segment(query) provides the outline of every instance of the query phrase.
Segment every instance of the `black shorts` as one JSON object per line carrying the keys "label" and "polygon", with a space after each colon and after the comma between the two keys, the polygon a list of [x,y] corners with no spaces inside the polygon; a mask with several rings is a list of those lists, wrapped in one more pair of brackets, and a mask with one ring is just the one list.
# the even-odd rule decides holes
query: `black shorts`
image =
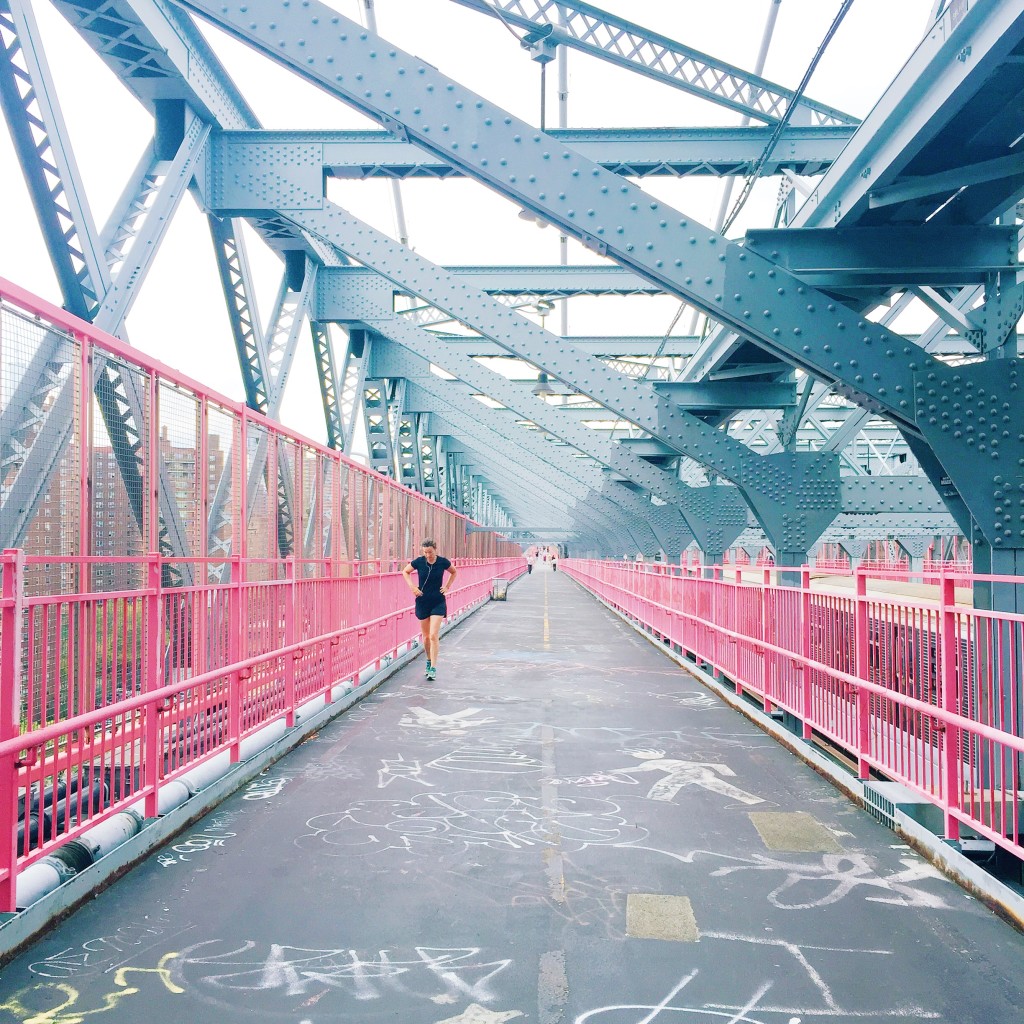
{"label": "black shorts", "polygon": [[435,615],[446,617],[447,613],[446,598],[443,596],[421,596],[416,598],[415,603],[415,610],[416,618],[421,621],[426,620]]}

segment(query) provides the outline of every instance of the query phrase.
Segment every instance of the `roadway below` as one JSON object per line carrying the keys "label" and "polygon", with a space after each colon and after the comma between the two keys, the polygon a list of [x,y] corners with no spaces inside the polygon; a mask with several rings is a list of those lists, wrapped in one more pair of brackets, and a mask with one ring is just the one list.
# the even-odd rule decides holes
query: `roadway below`
{"label": "roadway below", "polygon": [[426,682],[422,657],[408,664],[363,700],[91,901],[0,971],[0,1024],[68,1024],[181,1021],[189,1024],[375,1022],[403,1024],[869,1024],[932,1021],[948,1024],[1010,1024],[1024,1015],[1024,938],[563,575],[542,565],[442,639],[437,682]]}

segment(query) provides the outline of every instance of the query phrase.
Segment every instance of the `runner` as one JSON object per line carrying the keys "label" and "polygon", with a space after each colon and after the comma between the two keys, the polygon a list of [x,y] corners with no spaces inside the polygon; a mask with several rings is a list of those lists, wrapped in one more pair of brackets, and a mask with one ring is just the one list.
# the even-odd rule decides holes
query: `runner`
{"label": "runner", "polygon": [[[406,565],[402,571],[407,584],[415,597],[415,614],[420,623],[426,657],[426,679],[435,680],[439,648],[439,631],[443,620],[447,615],[446,594],[456,575],[456,569],[448,559],[438,555],[434,539],[424,539],[421,546],[423,554]],[[418,575],[418,585],[412,582],[411,575],[415,571]],[[445,571],[449,574],[445,583],[444,578]]]}

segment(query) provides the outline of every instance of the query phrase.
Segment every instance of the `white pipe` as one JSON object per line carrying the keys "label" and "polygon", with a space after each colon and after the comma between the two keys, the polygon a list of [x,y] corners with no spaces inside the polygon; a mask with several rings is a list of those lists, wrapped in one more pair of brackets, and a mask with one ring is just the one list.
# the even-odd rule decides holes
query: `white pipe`
{"label": "white pipe", "polygon": [[83,833],[80,837],[80,841],[91,853],[94,861],[114,850],[141,830],[144,821],[140,814],[129,810],[115,815]]}
{"label": "white pipe", "polygon": [[69,867],[47,856],[18,874],[16,885],[16,905],[18,910],[24,910],[54,890],[74,874]]}

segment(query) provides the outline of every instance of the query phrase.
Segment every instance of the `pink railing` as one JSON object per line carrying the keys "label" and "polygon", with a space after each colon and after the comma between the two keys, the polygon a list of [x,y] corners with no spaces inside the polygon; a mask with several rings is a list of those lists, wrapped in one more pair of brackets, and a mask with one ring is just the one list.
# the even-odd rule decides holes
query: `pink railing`
{"label": "pink railing", "polygon": [[[961,825],[1024,859],[1021,834],[1022,688],[1024,681],[1024,616],[973,609],[959,590],[962,578],[942,577],[931,600],[910,600],[873,588],[870,574],[858,571],[850,589],[817,589],[806,566],[800,570],[801,586],[788,587],[777,584],[779,569],[743,569],[706,578],[685,566],[667,574],[620,562],[564,559],[561,568],[589,590],[658,637],[728,679],[739,692],[757,696],[766,710],[779,709],[798,719],[804,740],[819,740],[848,753],[865,780],[872,772],[903,784],[943,809],[946,838],[958,839]],[[1023,586],[1024,578],[977,576],[972,581]]]}
{"label": "pink railing", "polygon": [[240,742],[273,722],[293,723],[297,708],[383,662],[420,634],[400,569],[428,535],[460,569],[447,606],[457,616],[487,598],[493,577],[514,578],[526,569],[519,549],[488,531],[470,530],[466,517],[255,412],[0,278],[0,412],[11,429],[3,436],[4,541],[0,570],[0,835],[0,911],[14,910],[16,873],[134,802],[154,815],[162,785],[218,753],[237,760]]}
{"label": "pink railing", "polygon": [[[237,558],[230,583],[168,588],[162,585],[166,560],[154,555],[145,564],[148,587],[127,592],[82,593],[69,596],[31,596],[26,593],[27,568],[37,560],[10,549],[0,556],[0,690],[5,696],[0,729],[0,830],[8,839],[0,850],[0,909],[13,910],[16,874],[59,846],[142,799],[147,817],[156,815],[161,786],[225,750],[237,761],[240,741],[279,719],[291,727],[297,709],[348,680],[358,686],[361,672],[378,668],[421,634],[401,572],[304,578],[295,559],[281,561],[270,580],[245,581],[245,565]],[[514,579],[526,571],[524,558],[458,560],[457,582],[448,596],[449,616],[461,615],[489,598],[494,577]]]}

